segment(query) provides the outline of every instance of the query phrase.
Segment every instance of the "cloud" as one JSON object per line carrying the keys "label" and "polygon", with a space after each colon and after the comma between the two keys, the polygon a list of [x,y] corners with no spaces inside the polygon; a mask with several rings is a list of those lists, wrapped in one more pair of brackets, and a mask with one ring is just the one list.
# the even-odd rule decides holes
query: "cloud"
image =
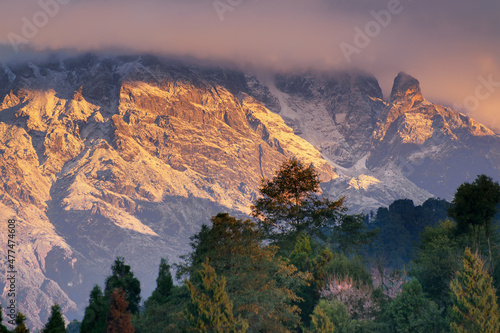
{"label": "cloud", "polygon": [[[378,77],[386,95],[390,90],[393,78],[400,71],[406,71],[420,80],[424,94],[429,100],[451,105],[460,104],[474,96],[480,78],[492,76],[495,81],[500,81],[500,23],[496,15],[500,10],[500,2],[491,0],[472,1],[464,0],[421,1],[398,0],[216,0],[41,0],[37,1],[17,0],[0,2],[0,44],[0,59],[21,57],[9,46],[14,35],[26,39],[31,49],[41,53],[45,50],[104,51],[116,51],[192,57],[202,60],[227,61],[242,66],[268,70],[339,69],[360,68]],[[475,118],[500,131],[500,87],[496,87],[487,99],[481,99],[479,105],[465,110]],[[341,45],[349,45],[357,49],[346,57]],[[28,36],[24,33],[31,22],[38,31]],[[359,31],[368,36],[368,41],[360,42]],[[390,12],[390,19],[383,15]]]}

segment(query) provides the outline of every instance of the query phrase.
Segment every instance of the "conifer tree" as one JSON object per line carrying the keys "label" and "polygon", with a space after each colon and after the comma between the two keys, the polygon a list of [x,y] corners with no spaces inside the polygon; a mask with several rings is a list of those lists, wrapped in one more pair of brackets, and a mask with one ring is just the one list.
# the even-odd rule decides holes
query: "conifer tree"
{"label": "conifer tree", "polygon": [[139,311],[139,305],[141,298],[140,294],[141,292],[140,282],[134,275],[129,265],[126,265],[123,257],[117,257],[112,268],[112,275],[107,278],[105,282],[105,296],[109,303],[111,295],[116,288],[123,290],[126,294],[126,298],[129,303],[128,308],[133,315]]}
{"label": "conifer tree", "polygon": [[28,333],[30,332],[25,323],[26,319],[25,315],[18,311],[15,322],[16,322],[16,326],[13,332],[14,333]]}
{"label": "conifer tree", "polygon": [[0,333],[9,333],[9,331],[6,326],[3,325],[3,308],[1,304],[0,305]]}
{"label": "conifer tree", "polygon": [[49,318],[47,323],[42,331],[42,333],[64,333],[66,332],[65,323],[62,315],[60,305],[56,304],[52,306],[51,310],[51,314]]}
{"label": "conifer tree", "polygon": [[156,288],[153,292],[151,296],[145,303],[155,302],[159,304],[163,304],[166,303],[174,285],[172,276],[170,270],[170,266],[165,258],[162,258],[160,263],[158,276],[156,280],[157,284]]}
{"label": "conifer tree", "polygon": [[458,272],[456,277],[451,283],[451,287],[453,306],[450,319],[450,324],[451,332],[462,333],[473,333],[477,332],[488,333],[496,333],[500,332],[500,321],[496,296],[491,277],[483,268],[484,264],[482,260],[475,255],[471,253],[470,248],[466,248],[463,260],[463,266],[462,270]]}
{"label": "conifer tree", "polygon": [[330,319],[322,310],[320,306],[316,306],[314,309],[313,313],[311,316],[311,332],[318,333],[331,333],[335,332],[334,328],[334,324],[332,323]]}
{"label": "conifer tree", "polygon": [[108,304],[99,286],[97,284],[92,290],[90,294],[89,300],[89,304],[85,310],[85,314],[80,327],[80,333],[104,333],[106,330],[106,317],[109,309]]}
{"label": "conifer tree", "polygon": [[129,304],[128,303],[125,296],[126,296],[124,291],[118,288],[113,291],[111,298],[109,312],[107,318],[107,326],[106,333],[133,333],[136,331],[132,325],[130,312],[128,309]]}
{"label": "conifer tree", "polygon": [[186,284],[191,294],[191,300],[186,310],[186,316],[190,324],[191,332],[208,333],[217,332],[245,333],[248,327],[248,322],[240,317],[235,318],[232,311],[233,305],[228,296],[225,290],[226,281],[224,277],[218,278],[214,269],[209,265],[207,261],[199,272],[202,282],[199,290],[186,278]]}

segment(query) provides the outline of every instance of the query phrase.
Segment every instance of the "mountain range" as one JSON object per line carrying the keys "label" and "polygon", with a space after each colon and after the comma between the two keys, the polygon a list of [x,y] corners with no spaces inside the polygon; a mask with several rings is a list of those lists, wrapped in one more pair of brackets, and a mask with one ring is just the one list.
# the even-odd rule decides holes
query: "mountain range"
{"label": "mountain range", "polygon": [[[99,56],[89,54],[73,57],[52,57],[50,61],[8,63],[0,66],[0,212],[2,221],[17,219],[18,306],[28,316],[30,327],[41,328],[54,301],[60,304],[68,319],[82,316],[92,285],[102,285],[116,256],[123,256],[141,281],[144,298],[155,288],[156,274],[161,257],[169,257],[171,263],[189,250],[189,238],[214,215],[223,211],[239,217],[248,216],[251,203],[258,197],[261,178],[271,178],[285,158],[296,158],[316,167],[320,175],[323,193],[335,199],[344,196],[351,213],[368,213],[397,199],[408,198],[420,203],[432,196],[450,200],[458,185],[483,173],[500,180],[500,136],[468,116],[425,100],[416,79],[404,73],[397,74],[390,96],[384,97],[376,77],[366,73],[335,71],[324,73],[276,73],[256,74],[215,66],[191,65],[150,56]],[[1,280],[2,300],[7,300],[8,286]],[[7,240],[7,228],[1,228],[0,237]],[[1,246],[0,255],[6,258],[6,246]],[[6,262],[1,261],[0,271],[7,271]]]}

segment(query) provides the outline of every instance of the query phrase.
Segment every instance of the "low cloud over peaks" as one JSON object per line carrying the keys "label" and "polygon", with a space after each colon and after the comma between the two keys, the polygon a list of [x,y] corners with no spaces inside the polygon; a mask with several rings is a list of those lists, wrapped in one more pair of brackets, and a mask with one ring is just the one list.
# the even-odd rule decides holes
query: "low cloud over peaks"
{"label": "low cloud over peaks", "polygon": [[[498,19],[500,3],[496,1],[481,0],[474,3],[466,0],[422,1],[373,0],[369,1],[323,0],[300,1],[296,0],[144,0],[140,1],[122,0],[19,0],[0,3],[0,51],[0,59],[18,57],[13,48],[25,49],[27,45],[38,52],[45,50],[101,51],[118,50],[122,52],[149,53],[172,56],[187,56],[199,59],[224,61],[266,70],[337,69],[359,68],[372,73],[378,78],[387,96],[395,75],[400,71],[405,71],[420,80],[424,96],[429,100],[462,107],[465,112],[496,130],[500,129],[500,57],[500,23]],[[491,80],[488,95],[475,96],[482,79]]]}

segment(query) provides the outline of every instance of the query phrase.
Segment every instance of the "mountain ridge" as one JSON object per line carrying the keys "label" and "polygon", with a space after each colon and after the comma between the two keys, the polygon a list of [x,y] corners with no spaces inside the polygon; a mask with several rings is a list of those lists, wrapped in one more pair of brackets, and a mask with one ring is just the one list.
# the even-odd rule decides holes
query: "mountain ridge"
{"label": "mountain ridge", "polygon": [[[1,211],[24,222],[20,238],[27,259],[21,270],[26,282],[23,289],[36,296],[20,301],[27,308],[32,327],[40,327],[47,316],[51,301],[58,301],[69,317],[81,315],[92,285],[103,281],[115,255],[124,255],[145,286],[144,294],[151,293],[154,281],[148,271],[155,271],[161,256],[170,255],[172,260],[188,249],[188,238],[220,210],[244,217],[257,196],[261,178],[270,178],[285,158],[294,157],[313,164],[320,172],[323,192],[335,199],[345,195],[352,212],[368,212],[394,200],[408,197],[420,203],[435,195],[447,198],[457,182],[469,180],[474,172],[485,171],[498,178],[499,136],[470,118],[424,100],[417,80],[400,72],[389,100],[385,100],[376,78],[368,74],[341,72],[325,75],[278,75],[265,78],[233,70],[187,66],[152,57],[100,57],[87,55],[74,58],[56,59],[44,64],[19,64],[0,71],[0,167],[5,184],[0,190]],[[450,171],[444,166],[452,164],[459,148],[478,158]],[[438,181],[451,183],[444,189],[435,188]],[[472,168],[468,179],[465,175],[468,165]]]}

